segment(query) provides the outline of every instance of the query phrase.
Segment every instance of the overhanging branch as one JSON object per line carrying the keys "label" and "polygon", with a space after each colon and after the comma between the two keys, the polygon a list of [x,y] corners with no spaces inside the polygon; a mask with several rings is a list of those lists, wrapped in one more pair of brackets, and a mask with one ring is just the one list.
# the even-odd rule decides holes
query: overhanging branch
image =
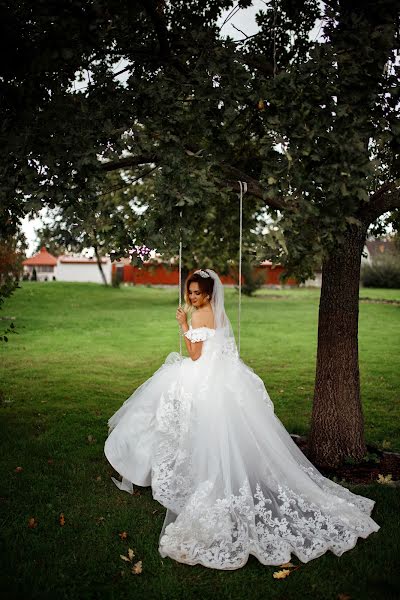
{"label": "overhanging branch", "polygon": [[[273,209],[281,211],[288,207],[281,199],[266,197],[266,190],[259,182],[236,167],[221,162],[220,167],[226,176],[220,178],[221,187],[228,187],[239,193],[240,189],[238,181],[246,181],[248,188],[248,193],[264,201],[266,205]],[[154,154],[146,155],[131,156],[112,161],[101,163],[99,167],[101,171],[107,172],[134,167],[146,164],[155,164],[159,163],[159,157]],[[235,181],[233,177],[237,178]]]}
{"label": "overhanging branch", "polygon": [[240,57],[239,55],[237,58],[239,61],[251,67],[258,69],[262,73],[268,78],[274,75],[274,68],[273,64],[260,55],[256,57],[247,55]]}
{"label": "overhanging branch", "polygon": [[166,57],[170,57],[170,45],[168,31],[167,27],[160,8],[161,4],[157,3],[152,0],[141,0],[141,4],[142,4],[151,20],[157,36],[159,42],[160,50],[160,55]]}
{"label": "overhanging branch", "polygon": [[356,216],[359,220],[368,225],[374,222],[378,218],[385,213],[400,208],[400,188],[393,182],[389,182],[382,185],[370,198],[369,202],[362,206],[358,211]]}
{"label": "overhanging branch", "polygon": [[[281,211],[288,207],[286,205],[280,198],[272,198],[266,197],[266,190],[258,181],[237,168],[231,165],[224,163],[220,164],[221,169],[225,171],[228,177],[227,179],[222,178],[221,181],[225,186],[228,186],[238,192],[240,191],[239,180],[247,182],[248,189],[248,193],[264,201],[266,205],[273,209],[279,210]],[[238,177],[236,181],[232,179],[232,176]]]}
{"label": "overhanging branch", "polygon": [[101,163],[99,167],[100,170],[106,172],[114,171],[120,169],[134,167],[144,164],[155,163],[157,162],[157,155],[139,155],[137,156],[132,156],[119,159],[115,161],[110,161]]}

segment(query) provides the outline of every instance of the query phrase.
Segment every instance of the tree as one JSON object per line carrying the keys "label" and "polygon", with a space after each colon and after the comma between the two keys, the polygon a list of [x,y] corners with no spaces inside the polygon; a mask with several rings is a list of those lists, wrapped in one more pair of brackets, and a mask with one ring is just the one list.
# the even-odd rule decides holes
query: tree
{"label": "tree", "polygon": [[[130,169],[131,176],[154,179],[154,193],[148,196],[147,224],[155,224],[167,215],[176,215],[168,242],[176,246],[181,212],[197,227],[210,205],[220,217],[213,220],[216,240],[231,257],[237,248],[230,232],[230,213],[222,207],[234,205],[231,192],[238,192],[238,179],[248,182],[247,202],[255,204],[246,228],[257,230],[257,219],[266,209],[277,225],[259,239],[258,256],[285,263],[286,273],[305,281],[321,263],[323,276],[320,305],[316,381],[310,441],[312,457],[317,464],[336,466],[347,456],[360,460],[365,453],[358,366],[358,298],[360,258],[368,228],[382,215],[397,228],[399,203],[399,129],[398,6],[394,0],[365,1],[333,0],[324,3],[322,16],[318,1],[277,0],[258,13],[259,35],[237,41],[223,38],[216,18],[233,3],[198,0],[184,6],[146,0],[136,3],[100,0],[94,5],[60,0],[58,20],[44,1],[32,8],[18,2],[7,11],[7,33],[1,40],[7,47],[4,80],[6,84],[3,166],[5,225],[12,229],[16,217],[45,203],[65,208],[78,216],[93,203],[106,173]],[[160,248],[161,228],[137,229],[132,239]],[[86,89],[74,93],[69,87],[77,71],[83,75],[88,72]],[[319,18],[323,37],[312,41],[309,33]],[[124,62],[117,77],[115,65],[123,58]],[[18,65],[16,72],[11,69],[11,60]],[[16,37],[11,45],[7,36]]]}
{"label": "tree", "polygon": [[[134,208],[136,203],[132,186],[127,187],[127,180],[117,173],[109,173],[93,198],[89,206],[83,199],[72,205],[64,204],[50,211],[48,223],[36,232],[39,239],[39,243],[66,252],[79,252],[89,248],[93,248],[104,285],[108,285],[102,266],[101,257],[109,253],[124,254],[132,241],[132,233],[137,227],[138,215]],[[123,247],[121,252],[121,243]]]}
{"label": "tree", "polygon": [[[0,241],[0,309],[2,309],[5,298],[10,297],[15,290],[20,287],[18,283],[21,277],[23,269],[22,261],[24,260],[27,248],[27,243],[26,238],[22,231],[20,229],[13,237]],[[14,322],[11,320],[10,325],[0,331],[0,341],[8,342],[8,334],[17,332]],[[10,320],[10,317],[3,317],[2,320]]]}
{"label": "tree", "polygon": [[242,262],[242,276],[243,280],[241,288],[242,293],[248,296],[252,296],[254,292],[262,286],[265,280],[265,275],[262,273],[255,273],[254,268],[256,265],[247,258]]}
{"label": "tree", "polygon": [[55,234],[54,228],[52,227],[51,223],[42,226],[36,229],[35,230],[36,239],[37,239],[35,246],[35,252],[39,252],[42,247],[45,247],[48,252],[56,257],[63,254],[67,254],[69,250],[58,238]]}

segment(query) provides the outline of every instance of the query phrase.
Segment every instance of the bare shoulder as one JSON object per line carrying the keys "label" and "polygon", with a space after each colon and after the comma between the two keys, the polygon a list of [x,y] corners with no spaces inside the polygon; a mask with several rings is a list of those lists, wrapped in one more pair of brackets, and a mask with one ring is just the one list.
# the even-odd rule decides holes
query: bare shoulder
{"label": "bare shoulder", "polygon": [[200,314],[197,310],[193,311],[191,318],[191,323],[193,328],[197,328],[203,326],[202,320],[203,321],[201,313]]}
{"label": "bare shoulder", "polygon": [[212,311],[194,311],[192,315],[192,319],[191,323],[193,328],[203,327],[214,328],[214,319]]}

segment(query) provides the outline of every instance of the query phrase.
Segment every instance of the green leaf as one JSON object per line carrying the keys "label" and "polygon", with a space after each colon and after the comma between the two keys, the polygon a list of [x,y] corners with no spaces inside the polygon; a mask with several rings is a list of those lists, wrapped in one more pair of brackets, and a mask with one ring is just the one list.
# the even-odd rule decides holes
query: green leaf
{"label": "green leaf", "polygon": [[368,192],[364,189],[362,188],[358,188],[356,192],[357,197],[361,200],[364,201],[369,201],[369,196]]}
{"label": "green leaf", "polygon": [[346,216],[345,219],[349,224],[354,224],[361,227],[363,225],[361,221],[360,221],[354,217],[350,216]]}

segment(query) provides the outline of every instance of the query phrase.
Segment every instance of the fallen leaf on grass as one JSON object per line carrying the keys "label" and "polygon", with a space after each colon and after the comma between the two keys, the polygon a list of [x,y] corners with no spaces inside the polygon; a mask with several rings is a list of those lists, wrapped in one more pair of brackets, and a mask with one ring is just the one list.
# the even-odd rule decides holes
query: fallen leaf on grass
{"label": "fallen leaf on grass", "polygon": [[38,523],[35,517],[31,517],[28,522],[28,527],[33,529],[37,527]]}
{"label": "fallen leaf on grass", "polygon": [[379,474],[378,477],[377,482],[381,484],[391,484],[392,482],[392,474],[389,474],[385,476],[381,474]]}
{"label": "fallen leaf on grass", "polygon": [[135,563],[131,570],[133,574],[138,574],[142,573],[142,561],[139,561]]}
{"label": "fallen leaf on grass", "polygon": [[128,537],[128,533],[125,531],[123,531],[118,534],[121,539],[122,540],[126,539]]}
{"label": "fallen leaf on grass", "polygon": [[280,566],[280,567],[286,569],[291,567],[295,567],[295,565],[290,562],[286,563],[285,563],[281,565]]}
{"label": "fallen leaf on grass", "polygon": [[337,600],[351,600],[351,596],[345,593],[341,593],[337,595]]}
{"label": "fallen leaf on grass", "polygon": [[89,444],[95,443],[97,441],[96,438],[94,438],[90,433],[87,437],[87,442],[88,440]]}
{"label": "fallen leaf on grass", "polygon": [[128,556],[122,555],[120,555],[120,558],[126,562],[132,562],[132,560],[135,555],[134,551],[130,548],[128,548]]}
{"label": "fallen leaf on grass", "polygon": [[130,557],[128,557],[124,555],[120,554],[120,558],[125,561],[127,562],[131,562],[129,558]]}
{"label": "fallen leaf on grass", "polygon": [[105,517],[101,516],[102,517],[97,517],[96,520],[97,523],[99,524],[105,521]]}
{"label": "fallen leaf on grass", "polygon": [[19,472],[23,471],[23,467],[19,466],[18,466],[15,468],[15,472]]}
{"label": "fallen leaf on grass", "polygon": [[61,513],[59,517],[59,522],[60,526],[64,526],[65,524],[65,518],[63,513]]}
{"label": "fallen leaf on grass", "polygon": [[54,460],[52,459],[48,459],[47,463],[48,461],[48,464],[53,464],[54,462]]}
{"label": "fallen leaf on grass", "polygon": [[285,570],[278,571],[273,573],[273,577],[277,579],[281,579],[285,578],[290,574],[290,570],[288,569],[283,569]]}
{"label": "fallen leaf on grass", "polygon": [[100,475],[96,477],[96,481],[101,481],[102,479],[102,478]]}

